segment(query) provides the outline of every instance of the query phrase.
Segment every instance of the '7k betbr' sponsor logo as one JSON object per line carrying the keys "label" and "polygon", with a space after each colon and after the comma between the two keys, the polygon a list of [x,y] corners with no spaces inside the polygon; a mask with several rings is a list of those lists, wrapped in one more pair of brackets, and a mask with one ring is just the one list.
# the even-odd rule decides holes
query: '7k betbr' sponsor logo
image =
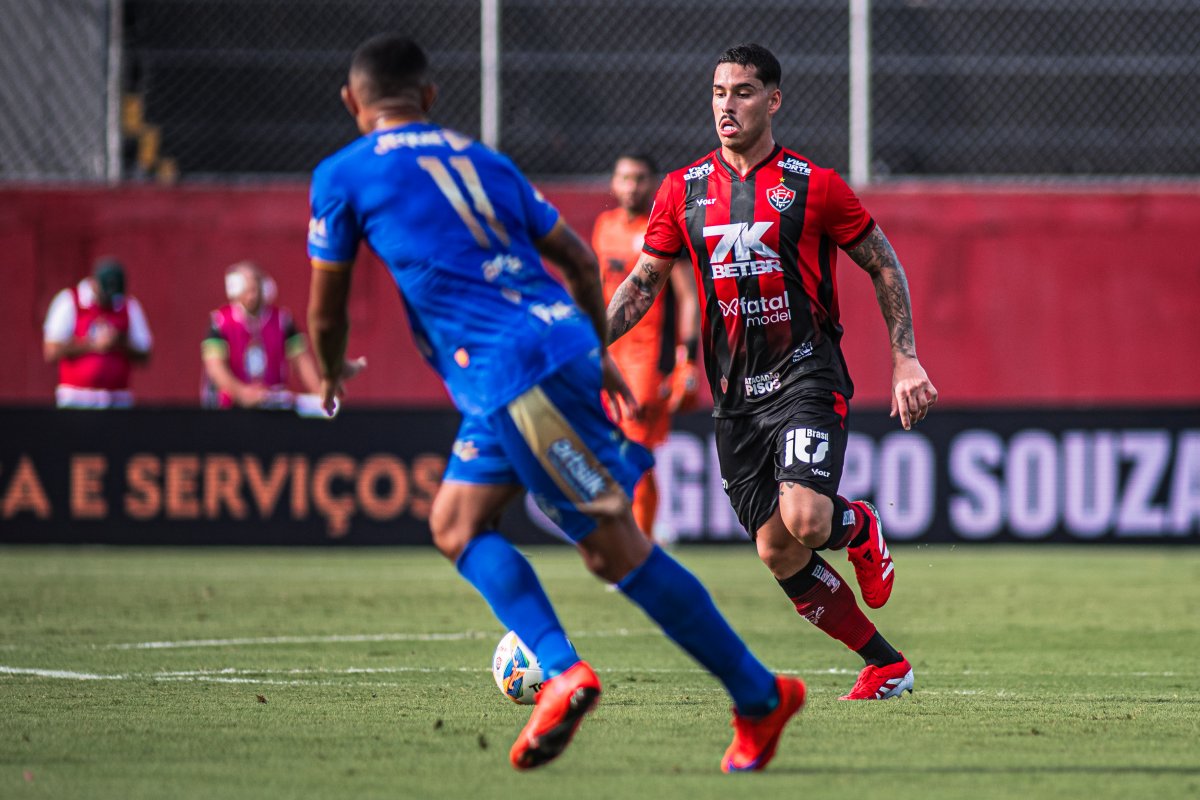
{"label": "'7k betbr' sponsor logo", "polygon": [[[769,222],[737,223],[704,226],[703,233],[706,238],[720,237],[710,254],[711,274],[714,279],[744,277],[782,271],[779,254],[761,240],[774,223]],[[726,263],[732,257],[732,262]]]}
{"label": "'7k betbr' sponsor logo", "polygon": [[791,321],[790,301],[786,292],[779,295],[756,299],[734,298],[727,301],[717,300],[723,317],[739,316],[745,327],[758,327],[778,322]]}

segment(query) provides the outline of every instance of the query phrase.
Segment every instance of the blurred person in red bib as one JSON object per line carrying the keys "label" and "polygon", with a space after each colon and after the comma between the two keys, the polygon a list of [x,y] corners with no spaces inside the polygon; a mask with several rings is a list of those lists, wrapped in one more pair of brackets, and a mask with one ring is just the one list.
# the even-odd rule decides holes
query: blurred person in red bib
{"label": "blurred person in red bib", "polygon": [[125,293],[125,273],[122,263],[112,258],[102,258],[96,264],[92,274],[74,286],[61,290],[52,300],[43,327],[45,360],[58,363],[59,378],[56,390],[56,405],[60,408],[129,408],[134,402],[130,381],[133,366],[147,364],[152,348],[152,338],[145,314],[137,299]]}

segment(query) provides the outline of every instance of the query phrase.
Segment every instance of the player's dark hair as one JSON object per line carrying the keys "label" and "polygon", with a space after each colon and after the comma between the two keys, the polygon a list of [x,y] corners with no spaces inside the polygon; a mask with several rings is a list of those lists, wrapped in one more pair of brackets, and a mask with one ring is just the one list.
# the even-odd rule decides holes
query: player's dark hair
{"label": "player's dark hair", "polygon": [[370,38],[355,50],[351,62],[350,72],[358,76],[363,102],[367,104],[400,96],[420,88],[425,84],[428,61],[424,50],[413,39],[394,33],[384,33]]}
{"label": "player's dark hair", "polygon": [[647,154],[636,152],[621,152],[614,161],[614,165],[621,160],[629,160],[638,162],[644,165],[652,174],[657,175],[658,173],[657,165],[653,158]]}
{"label": "player's dark hair", "polygon": [[765,47],[756,43],[743,43],[730,48],[723,52],[717,61],[717,65],[724,63],[733,63],[745,67],[753,67],[759,80],[766,86],[780,86],[782,72],[780,63],[773,53]]}

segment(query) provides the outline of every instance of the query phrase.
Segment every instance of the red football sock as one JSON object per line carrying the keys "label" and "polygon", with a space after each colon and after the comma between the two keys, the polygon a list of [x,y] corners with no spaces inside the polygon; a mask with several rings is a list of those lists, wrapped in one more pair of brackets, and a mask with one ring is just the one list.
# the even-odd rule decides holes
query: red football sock
{"label": "red football sock", "polygon": [[831,637],[842,642],[851,650],[858,651],[868,643],[877,631],[875,626],[862,612],[852,591],[833,568],[814,552],[811,562],[796,575],[778,582],[792,600],[797,612]]}

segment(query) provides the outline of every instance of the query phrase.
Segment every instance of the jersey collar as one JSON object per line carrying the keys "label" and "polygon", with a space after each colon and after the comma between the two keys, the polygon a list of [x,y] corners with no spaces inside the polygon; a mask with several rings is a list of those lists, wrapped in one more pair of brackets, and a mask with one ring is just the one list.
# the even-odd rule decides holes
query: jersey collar
{"label": "jersey collar", "polygon": [[744,181],[749,179],[761,168],[766,165],[782,151],[782,147],[776,143],[770,153],[762,160],[750,169],[744,177],[731,165],[724,159],[722,150],[719,147],[715,152],[717,162],[723,166],[732,180]]}

